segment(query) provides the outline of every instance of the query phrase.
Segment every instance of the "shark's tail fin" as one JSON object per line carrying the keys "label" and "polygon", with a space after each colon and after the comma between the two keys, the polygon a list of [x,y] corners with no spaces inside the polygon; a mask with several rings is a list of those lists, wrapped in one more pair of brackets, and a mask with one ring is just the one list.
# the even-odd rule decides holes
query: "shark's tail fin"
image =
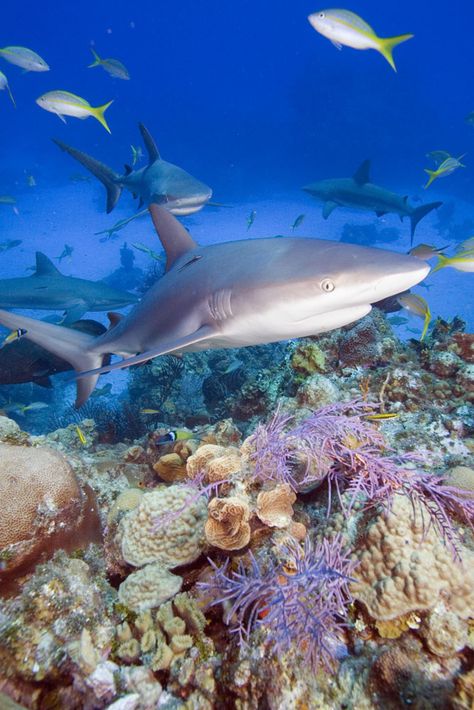
{"label": "shark's tail fin", "polygon": [[435,202],[422,205],[414,209],[410,215],[411,227],[411,244],[413,244],[413,240],[416,227],[420,220],[430,212],[434,209],[436,209],[442,205],[442,202],[438,201],[439,202]]}
{"label": "shark's tail fin", "polygon": [[393,49],[398,45],[410,39],[415,35],[412,34],[405,34],[401,35],[387,38],[379,38],[379,44],[378,48],[380,52],[388,62],[395,72],[397,71],[395,63],[393,57]]}
{"label": "shark's tail fin", "polygon": [[105,186],[107,193],[107,205],[106,209],[107,213],[111,212],[119,200],[122,190],[122,186],[118,183],[120,176],[107,166],[81,151],[77,150],[57,139],[52,140],[63,150],[69,154],[79,162],[101,181]]}
{"label": "shark's tail fin", "polygon": [[[91,347],[96,339],[94,336],[67,328],[2,310],[0,310],[0,324],[12,330],[20,328],[26,330],[24,337],[28,339],[71,364],[77,372],[102,367],[106,357],[103,353],[92,352]],[[75,404],[77,408],[84,404],[95,387],[98,378],[95,374],[77,380],[77,395]]]}

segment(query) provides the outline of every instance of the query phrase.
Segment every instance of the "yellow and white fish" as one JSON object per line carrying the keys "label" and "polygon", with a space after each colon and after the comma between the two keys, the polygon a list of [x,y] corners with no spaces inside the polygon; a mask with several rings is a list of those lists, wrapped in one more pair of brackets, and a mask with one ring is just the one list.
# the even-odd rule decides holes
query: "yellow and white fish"
{"label": "yellow and white fish", "polygon": [[91,51],[95,61],[87,67],[92,68],[99,66],[101,66],[111,77],[125,80],[129,80],[130,76],[128,71],[124,64],[118,60],[113,58],[101,59],[95,50],[91,46]]}
{"label": "yellow and white fish", "polygon": [[433,181],[439,178],[444,178],[451,174],[456,170],[461,167],[467,167],[459,161],[466,155],[464,154],[459,157],[460,158],[455,158],[450,156],[443,161],[436,170],[424,169],[424,170],[429,176],[428,182],[424,185],[424,189],[426,189],[431,185]]}
{"label": "yellow and white fish", "polygon": [[428,303],[424,298],[416,294],[409,293],[399,296],[397,300],[403,308],[417,316],[424,319],[424,325],[420,340],[421,341],[424,339],[432,316]]}
{"label": "yellow and white fish", "polygon": [[441,247],[437,247],[423,243],[421,243],[413,248],[407,253],[411,255],[426,261],[437,256],[441,255],[443,251],[448,245]]}
{"label": "yellow and white fish", "polygon": [[438,262],[431,272],[434,273],[442,268],[449,267],[453,268],[459,271],[470,273],[474,273],[474,247],[473,249],[459,252],[452,256],[438,255]]}
{"label": "yellow and white fish", "polygon": [[14,106],[16,109],[16,104],[13,96],[9,86],[7,78],[4,73],[0,71],[0,90],[7,90],[7,91]]}
{"label": "yellow and white fish", "polygon": [[458,253],[461,252],[469,251],[474,250],[474,236],[465,240],[461,243],[456,246],[456,250]]}
{"label": "yellow and white fish", "polygon": [[412,38],[414,34],[406,34],[385,38],[379,37],[370,25],[365,22],[360,16],[348,10],[342,9],[326,9],[309,15],[308,19],[313,28],[319,33],[330,40],[338,49],[342,49],[342,45],[361,50],[373,49],[379,52],[387,61],[393,69],[397,72],[392,53],[395,46]]}
{"label": "yellow and white fish", "polygon": [[85,119],[93,115],[110,134],[111,132],[104,115],[105,111],[114,102],[112,101],[98,107],[93,107],[84,99],[70,92],[60,90],[56,90],[45,93],[35,101],[40,107],[50,112],[54,113],[64,122],[66,122],[64,116],[70,116]]}
{"label": "yellow and white fish", "polygon": [[10,63],[20,67],[26,71],[32,71],[39,72],[48,71],[50,68],[48,64],[35,52],[25,47],[19,46],[8,46],[0,49],[0,56],[1,56]]}

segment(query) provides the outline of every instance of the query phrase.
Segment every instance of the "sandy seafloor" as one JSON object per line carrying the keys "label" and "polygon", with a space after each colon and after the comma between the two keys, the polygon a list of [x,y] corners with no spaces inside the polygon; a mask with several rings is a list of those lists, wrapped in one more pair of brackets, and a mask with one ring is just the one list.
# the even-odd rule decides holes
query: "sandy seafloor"
{"label": "sandy seafloor", "polygon": [[[150,220],[145,215],[115,234],[113,239],[101,242],[95,233],[110,227],[120,220],[131,216],[137,209],[137,204],[125,190],[112,214],[105,214],[105,189],[93,178],[83,182],[69,182],[63,186],[44,187],[39,178],[35,187],[15,186],[2,186],[1,193],[15,195],[17,205],[0,205],[2,230],[0,241],[22,239],[22,245],[0,254],[0,278],[27,276],[34,263],[34,252],[43,251],[56,263],[66,243],[74,248],[72,256],[62,260],[58,267],[65,275],[94,280],[105,278],[120,266],[120,249],[123,244],[140,243],[159,253],[162,249]],[[370,213],[342,208],[335,210],[327,221],[322,218],[322,204],[300,190],[296,189],[263,198],[254,191],[241,201],[229,200],[217,190],[212,198],[228,207],[210,207],[184,218],[183,222],[197,242],[203,244],[280,235],[321,238],[339,240],[345,224],[364,225],[374,224],[379,231],[389,227],[399,230],[399,239],[388,244],[377,242],[375,246],[405,253],[410,247],[410,226],[408,217],[402,223],[398,216],[390,214],[378,219]],[[474,327],[474,306],[468,292],[472,290],[471,275],[447,268],[426,279],[430,290],[419,286],[412,290],[428,300],[434,319],[438,316],[448,320],[457,315],[466,321],[468,331]],[[436,229],[437,213],[433,211],[418,223],[414,244],[425,243],[440,246],[447,243]],[[423,322],[418,318],[404,312],[399,314],[408,318],[408,323],[395,328],[401,339],[415,337],[417,329],[421,333]],[[472,218],[473,210],[470,204],[456,199],[453,223],[461,223]],[[434,189],[424,194],[421,189],[416,193],[418,206],[421,194],[424,202],[441,200],[446,203],[454,201],[450,195]],[[119,392],[127,382],[127,373],[116,372],[102,378],[102,382],[111,381],[115,393]],[[135,249],[135,265],[146,271],[153,263],[151,257]],[[96,312],[87,316],[107,323],[106,314]],[[70,175],[86,175],[71,161]],[[300,214],[306,215],[301,223],[293,232],[292,225]],[[254,209],[256,213],[254,222],[248,230],[246,221]],[[21,311],[34,317],[43,317],[47,312]],[[68,389],[72,401],[74,389],[72,385]],[[461,240],[473,235],[463,234]]]}

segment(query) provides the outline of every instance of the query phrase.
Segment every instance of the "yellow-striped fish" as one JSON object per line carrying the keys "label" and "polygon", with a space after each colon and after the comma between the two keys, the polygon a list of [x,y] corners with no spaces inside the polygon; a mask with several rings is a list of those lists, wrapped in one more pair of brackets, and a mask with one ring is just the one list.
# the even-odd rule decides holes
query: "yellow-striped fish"
{"label": "yellow-striped fish", "polygon": [[410,312],[419,317],[424,319],[424,325],[420,340],[421,341],[424,339],[432,316],[428,303],[424,298],[416,294],[409,293],[398,297],[397,299],[401,306]]}
{"label": "yellow-striped fish", "polygon": [[45,93],[35,101],[39,106],[45,110],[56,114],[64,123],[66,122],[64,116],[70,116],[85,119],[93,115],[109,133],[111,132],[104,115],[106,109],[114,102],[112,101],[98,107],[93,107],[84,99],[70,92],[61,90],[56,90]]}
{"label": "yellow-striped fish", "polygon": [[365,416],[367,420],[372,421],[376,421],[387,420],[396,418],[400,417],[398,413],[378,413],[374,414]]}
{"label": "yellow-striped fish", "polygon": [[77,425],[76,426],[76,432],[79,439],[82,445],[87,445],[87,439],[84,433],[81,428]]}
{"label": "yellow-striped fish", "polygon": [[11,343],[12,343],[18,340],[22,337],[27,333],[26,329],[19,328],[10,332],[5,338],[3,342],[0,346],[0,349]]}
{"label": "yellow-striped fish", "polygon": [[438,262],[431,272],[434,273],[442,268],[449,267],[453,268],[459,271],[470,273],[474,273],[474,249],[463,251],[457,253],[453,256],[438,255]]}

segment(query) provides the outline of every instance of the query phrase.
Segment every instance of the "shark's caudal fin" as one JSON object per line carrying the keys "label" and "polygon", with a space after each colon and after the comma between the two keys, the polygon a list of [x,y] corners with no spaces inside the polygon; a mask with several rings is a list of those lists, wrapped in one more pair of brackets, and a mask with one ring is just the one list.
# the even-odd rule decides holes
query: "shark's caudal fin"
{"label": "shark's caudal fin", "polygon": [[152,203],[149,208],[153,223],[166,254],[167,259],[166,264],[166,271],[168,271],[179,258],[184,254],[194,249],[198,246],[189,233],[173,215],[165,208]]}
{"label": "shark's caudal fin", "polygon": [[413,240],[416,227],[419,221],[430,212],[434,209],[436,209],[442,205],[442,202],[438,201],[438,202],[429,203],[424,205],[421,205],[413,210],[410,215],[411,227],[411,244],[413,244]]}
{"label": "shark's caudal fin", "polygon": [[378,48],[380,52],[388,62],[395,72],[397,71],[396,66],[394,62],[392,53],[394,48],[398,45],[414,37],[414,34],[403,34],[403,35],[386,38],[379,38],[379,44]]}
{"label": "shark's caudal fin", "polygon": [[107,204],[106,210],[109,214],[117,203],[121,195],[122,187],[118,182],[120,176],[107,166],[88,155],[68,145],[57,139],[53,139],[57,146],[69,154],[79,162],[101,181],[105,186],[107,193]]}
{"label": "shark's caudal fin", "polygon": [[156,161],[160,159],[160,154],[157,147],[155,142],[148,130],[142,123],[139,123],[139,129],[146,149],[149,157],[149,165]]}
{"label": "shark's caudal fin", "polygon": [[[77,372],[102,367],[105,356],[101,353],[91,353],[89,350],[96,338],[83,332],[41,321],[2,310],[0,310],[0,324],[12,330],[19,328],[26,330],[24,337],[39,345],[55,355],[69,362]],[[77,381],[77,396],[75,406],[80,407],[87,399],[96,385],[98,375],[94,374]]]}

